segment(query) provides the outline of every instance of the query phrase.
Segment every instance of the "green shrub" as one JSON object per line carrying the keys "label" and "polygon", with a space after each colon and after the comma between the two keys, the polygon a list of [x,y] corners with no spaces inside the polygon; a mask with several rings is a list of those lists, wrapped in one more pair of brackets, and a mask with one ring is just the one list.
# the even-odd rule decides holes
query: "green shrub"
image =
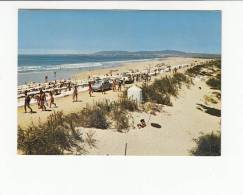
{"label": "green shrub", "polygon": [[204,65],[197,65],[193,67],[186,70],[185,74],[189,76],[194,77],[198,75],[201,75],[201,70],[203,69]]}
{"label": "green shrub", "polygon": [[189,86],[192,82],[190,78],[189,78],[185,75],[181,73],[176,73],[171,77],[166,77],[159,79],[157,79],[150,85],[149,86],[145,85],[142,86],[142,90],[144,101],[148,101],[156,103],[165,105],[172,106],[172,104],[170,98],[172,96],[177,97],[179,89],[180,87],[181,89],[182,84],[185,83]]}
{"label": "green shrub", "polygon": [[203,135],[205,134],[203,134],[196,139],[193,139],[197,146],[193,149],[190,151],[192,155],[199,156],[220,156],[221,154],[221,134],[219,133],[213,133],[213,132],[210,134]]}
{"label": "green shrub", "polygon": [[211,77],[213,78],[209,78],[206,82],[206,84],[213,88],[214,89],[220,90],[221,88],[221,79],[218,79],[218,77],[215,78]]}
{"label": "green shrub", "polygon": [[154,89],[160,93],[163,94],[169,94],[173,96],[177,96],[178,92],[178,88],[177,87],[173,81],[174,80],[170,77],[166,77],[168,76],[165,77],[160,79],[156,79],[153,84],[153,89]]}
{"label": "green shrub", "polygon": [[200,75],[210,76],[212,75],[204,71],[205,68],[211,69],[214,68],[221,69],[221,60],[219,59],[215,59],[217,60],[212,60],[208,62],[198,65],[197,65],[186,70],[185,74],[189,76],[194,77]]}

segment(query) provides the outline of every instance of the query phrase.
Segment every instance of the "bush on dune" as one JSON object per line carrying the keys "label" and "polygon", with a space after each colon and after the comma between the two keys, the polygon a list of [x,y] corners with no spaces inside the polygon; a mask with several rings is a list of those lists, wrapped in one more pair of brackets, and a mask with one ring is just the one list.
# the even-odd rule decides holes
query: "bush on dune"
{"label": "bush on dune", "polygon": [[[86,151],[81,143],[83,143],[82,134],[75,127],[85,127],[103,129],[107,129],[112,124],[108,122],[109,118],[113,120],[115,124],[114,126],[118,131],[122,131],[124,129],[128,129],[130,125],[129,121],[130,117],[128,114],[128,111],[134,111],[138,110],[138,106],[136,102],[128,99],[123,99],[116,102],[111,102],[107,101],[103,102],[99,102],[92,106],[88,105],[79,112],[65,115],[61,112],[55,112],[49,115],[46,122],[38,125],[37,126],[33,124],[25,129],[18,127],[18,150],[25,154],[52,155],[56,154],[73,153],[82,154],[86,153]],[[92,135],[86,135],[86,142],[92,147],[94,141]]]}
{"label": "bush on dune", "polygon": [[160,79],[156,79],[152,84],[148,86],[144,85],[143,84],[142,89],[144,101],[148,101],[156,103],[165,105],[172,106],[172,104],[170,98],[172,96],[177,97],[179,89],[181,88],[182,84],[187,84],[188,87],[192,82],[190,78],[189,78],[185,75],[181,73],[176,73],[171,77],[165,77]]}
{"label": "bush on dune", "polygon": [[51,114],[46,122],[37,126],[33,125],[25,129],[18,127],[18,146],[17,144],[18,149],[25,154],[42,155],[53,155],[64,154],[64,152],[71,152],[71,153],[75,152],[78,154],[82,154],[85,152],[84,148],[80,145],[83,141],[80,133],[76,130],[74,126],[71,125],[70,121],[67,121],[65,117],[62,112],[56,112]]}
{"label": "bush on dune", "polygon": [[122,132],[122,130],[128,129],[130,127],[129,122],[129,118],[127,114],[127,112],[121,110],[117,107],[113,110],[112,115],[112,121],[113,119],[115,129],[117,129],[117,131]]}
{"label": "bush on dune", "polygon": [[[210,70],[208,69],[216,71],[217,70],[221,70],[221,60],[219,59],[215,59],[217,60],[212,60],[208,62],[198,65],[192,67],[186,70],[185,74],[191,77],[195,77],[199,75],[206,76],[211,76],[211,74],[204,70]],[[215,67],[216,69],[216,70],[214,69]]]}
{"label": "bush on dune", "polygon": [[213,132],[209,134],[203,134],[196,139],[192,140],[196,143],[196,147],[190,151],[192,155],[199,156],[220,156],[221,154],[221,134],[219,133],[213,133]]}
{"label": "bush on dune", "polygon": [[195,77],[202,74],[201,72],[204,66],[202,65],[197,65],[193,67],[186,70],[185,74],[191,77]]}
{"label": "bush on dune", "polygon": [[109,123],[108,123],[106,115],[106,111],[101,109],[100,107],[94,106],[90,106],[88,105],[84,108],[83,108],[79,114],[80,125],[84,127],[92,128],[106,129],[109,127]]}
{"label": "bush on dune", "polygon": [[206,82],[206,84],[213,88],[213,89],[220,90],[221,90],[221,74],[220,73],[218,74],[214,77],[209,78]]}
{"label": "bush on dune", "polygon": [[114,103],[122,110],[127,110],[132,112],[137,111],[139,110],[137,102],[133,100],[126,98],[121,98],[116,102]]}

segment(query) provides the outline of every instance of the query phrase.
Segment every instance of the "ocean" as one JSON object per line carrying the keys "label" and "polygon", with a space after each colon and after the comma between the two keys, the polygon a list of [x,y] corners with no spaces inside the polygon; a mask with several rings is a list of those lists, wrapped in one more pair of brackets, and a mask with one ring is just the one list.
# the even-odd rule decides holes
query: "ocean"
{"label": "ocean", "polygon": [[[86,54],[80,55],[82,54],[75,54],[77,55],[71,54],[64,55],[59,54],[53,55],[50,54],[46,55],[18,55],[18,85],[22,85],[31,81],[36,82],[44,82],[45,75],[47,75],[49,80],[62,79],[68,79],[73,75],[78,73],[78,72],[97,69],[100,68],[114,67],[118,66],[122,63],[130,61],[145,61],[154,58],[154,56],[146,56],[146,60],[142,56],[126,55],[99,55],[89,54],[91,55]],[[56,75],[53,73],[56,72]]]}

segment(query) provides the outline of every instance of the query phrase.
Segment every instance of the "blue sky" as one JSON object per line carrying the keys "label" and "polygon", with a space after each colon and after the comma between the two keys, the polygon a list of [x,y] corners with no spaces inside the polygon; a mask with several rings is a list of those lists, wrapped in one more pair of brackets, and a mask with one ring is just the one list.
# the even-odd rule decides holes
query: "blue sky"
{"label": "blue sky", "polygon": [[123,50],[130,51],[153,50],[177,50],[189,52],[208,53],[221,53],[221,15],[220,11],[117,11],[73,10],[19,10],[19,16],[18,41],[19,53],[87,53],[106,50]]}

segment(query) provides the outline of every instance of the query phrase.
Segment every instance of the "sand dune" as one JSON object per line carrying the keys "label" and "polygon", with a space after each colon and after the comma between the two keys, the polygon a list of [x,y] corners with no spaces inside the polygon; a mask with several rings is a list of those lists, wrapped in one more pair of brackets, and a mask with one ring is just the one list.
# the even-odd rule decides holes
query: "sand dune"
{"label": "sand dune", "polygon": [[[214,116],[197,109],[197,104],[203,104],[205,105],[203,96],[211,91],[204,81],[198,81],[190,89],[184,88],[180,93],[179,97],[173,100],[173,107],[164,106],[162,111],[155,116],[144,113],[134,113],[133,116],[136,125],[142,117],[147,121],[147,127],[140,129],[136,128],[131,130],[127,133],[120,133],[111,129],[103,130],[82,128],[86,132],[90,130],[95,131],[95,139],[98,139],[97,148],[89,151],[89,154],[100,155],[124,155],[126,142],[127,144],[127,155],[190,155],[189,150],[193,148],[195,145],[192,139],[199,136],[200,132],[207,133],[220,130],[220,117]],[[220,110],[220,103],[207,105]],[[157,123],[161,125],[161,128],[155,128],[150,125],[150,123]],[[199,85],[203,89],[199,90]]]}

